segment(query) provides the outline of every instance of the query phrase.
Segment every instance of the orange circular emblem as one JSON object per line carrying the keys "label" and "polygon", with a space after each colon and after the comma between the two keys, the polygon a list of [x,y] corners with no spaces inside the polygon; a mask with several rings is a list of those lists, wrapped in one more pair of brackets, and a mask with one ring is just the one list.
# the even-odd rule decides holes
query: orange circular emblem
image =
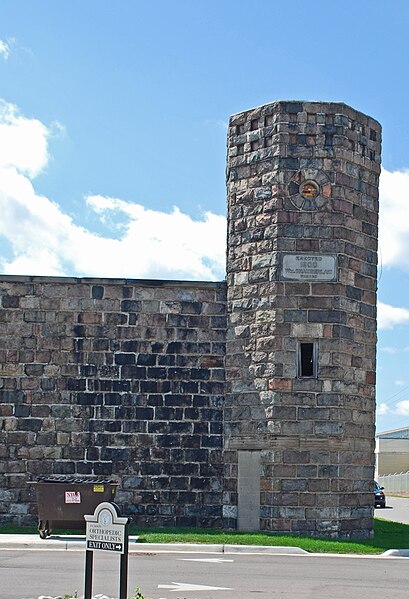
{"label": "orange circular emblem", "polygon": [[303,182],[300,186],[300,193],[303,198],[308,199],[312,199],[317,197],[319,193],[319,187],[318,185],[315,181],[309,180]]}

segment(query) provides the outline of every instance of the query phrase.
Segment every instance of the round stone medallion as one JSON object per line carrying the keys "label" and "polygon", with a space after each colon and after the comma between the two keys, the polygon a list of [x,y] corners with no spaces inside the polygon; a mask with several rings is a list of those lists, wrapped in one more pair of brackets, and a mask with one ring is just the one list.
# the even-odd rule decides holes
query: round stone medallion
{"label": "round stone medallion", "polygon": [[300,210],[319,210],[324,207],[331,195],[331,185],[327,175],[316,169],[305,169],[295,174],[292,178],[289,184],[289,194],[292,205]]}

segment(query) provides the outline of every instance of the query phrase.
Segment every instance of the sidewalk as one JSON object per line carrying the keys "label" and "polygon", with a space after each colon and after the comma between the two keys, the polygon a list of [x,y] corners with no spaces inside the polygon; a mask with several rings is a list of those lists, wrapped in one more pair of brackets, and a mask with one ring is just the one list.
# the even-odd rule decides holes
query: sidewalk
{"label": "sidewalk", "polygon": [[[229,545],[219,544],[164,543],[138,543],[138,536],[129,536],[129,554],[144,553],[167,553],[171,552],[188,553],[242,553],[252,554],[256,553],[271,554],[300,555],[300,554],[309,555],[306,551],[297,547]],[[85,535],[52,535],[46,539],[41,539],[37,534],[0,534],[0,550],[13,550],[60,551],[85,551]]]}
{"label": "sidewalk", "polygon": [[[164,543],[138,543],[138,536],[129,536],[129,554],[152,553],[168,553],[172,552],[185,553],[245,554],[288,555],[325,555],[330,556],[335,554],[312,554],[298,547],[282,546],[233,545],[223,544]],[[25,550],[48,551],[85,551],[85,535],[53,535],[43,540],[36,534],[0,534],[0,550]],[[391,549],[379,555],[366,555],[344,554],[349,557],[409,557],[409,549]]]}

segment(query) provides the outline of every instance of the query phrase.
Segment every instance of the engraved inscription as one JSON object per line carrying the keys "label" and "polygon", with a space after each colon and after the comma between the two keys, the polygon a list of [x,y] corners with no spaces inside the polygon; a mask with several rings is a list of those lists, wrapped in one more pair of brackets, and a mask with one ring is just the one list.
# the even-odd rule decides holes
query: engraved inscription
{"label": "engraved inscription", "polygon": [[332,255],[306,254],[287,254],[283,256],[282,267],[282,278],[292,280],[321,281],[332,281],[336,279],[336,257]]}

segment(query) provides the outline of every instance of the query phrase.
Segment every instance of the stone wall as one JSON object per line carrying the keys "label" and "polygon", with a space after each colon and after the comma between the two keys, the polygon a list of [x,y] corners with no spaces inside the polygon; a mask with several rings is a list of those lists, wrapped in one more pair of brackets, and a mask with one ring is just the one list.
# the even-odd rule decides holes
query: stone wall
{"label": "stone wall", "polygon": [[343,538],[366,538],[372,535],[373,513],[378,188],[381,128],[375,120],[343,104],[311,102],[276,102],[232,116],[229,127],[227,177],[228,203],[227,284],[29,277],[0,277],[0,523],[34,521],[35,497],[29,482],[46,474],[89,475],[118,478],[120,485],[118,500],[139,524],[211,526]]}
{"label": "stone wall", "polygon": [[35,493],[29,483],[41,475],[92,475],[117,479],[121,485],[117,500],[138,524],[221,526],[223,461],[222,456],[222,415],[224,391],[224,375],[226,291],[224,283],[194,283],[157,281],[76,279],[7,276],[0,280],[0,523],[34,523],[36,514]]}
{"label": "stone wall", "polygon": [[[259,512],[261,529],[347,538],[372,535],[375,392],[377,235],[381,129],[379,123],[343,104],[310,102],[277,102],[235,115],[230,120],[228,150],[228,246],[227,279],[229,324],[226,353],[225,454],[226,481],[225,514],[244,529],[258,526],[252,518],[255,509]],[[245,452],[253,452],[251,463],[259,462],[260,505],[255,506],[253,499],[238,491],[245,488],[239,477],[247,478]],[[305,376],[299,373],[301,349],[312,348],[315,371]],[[316,272],[304,264],[314,261]]]}

